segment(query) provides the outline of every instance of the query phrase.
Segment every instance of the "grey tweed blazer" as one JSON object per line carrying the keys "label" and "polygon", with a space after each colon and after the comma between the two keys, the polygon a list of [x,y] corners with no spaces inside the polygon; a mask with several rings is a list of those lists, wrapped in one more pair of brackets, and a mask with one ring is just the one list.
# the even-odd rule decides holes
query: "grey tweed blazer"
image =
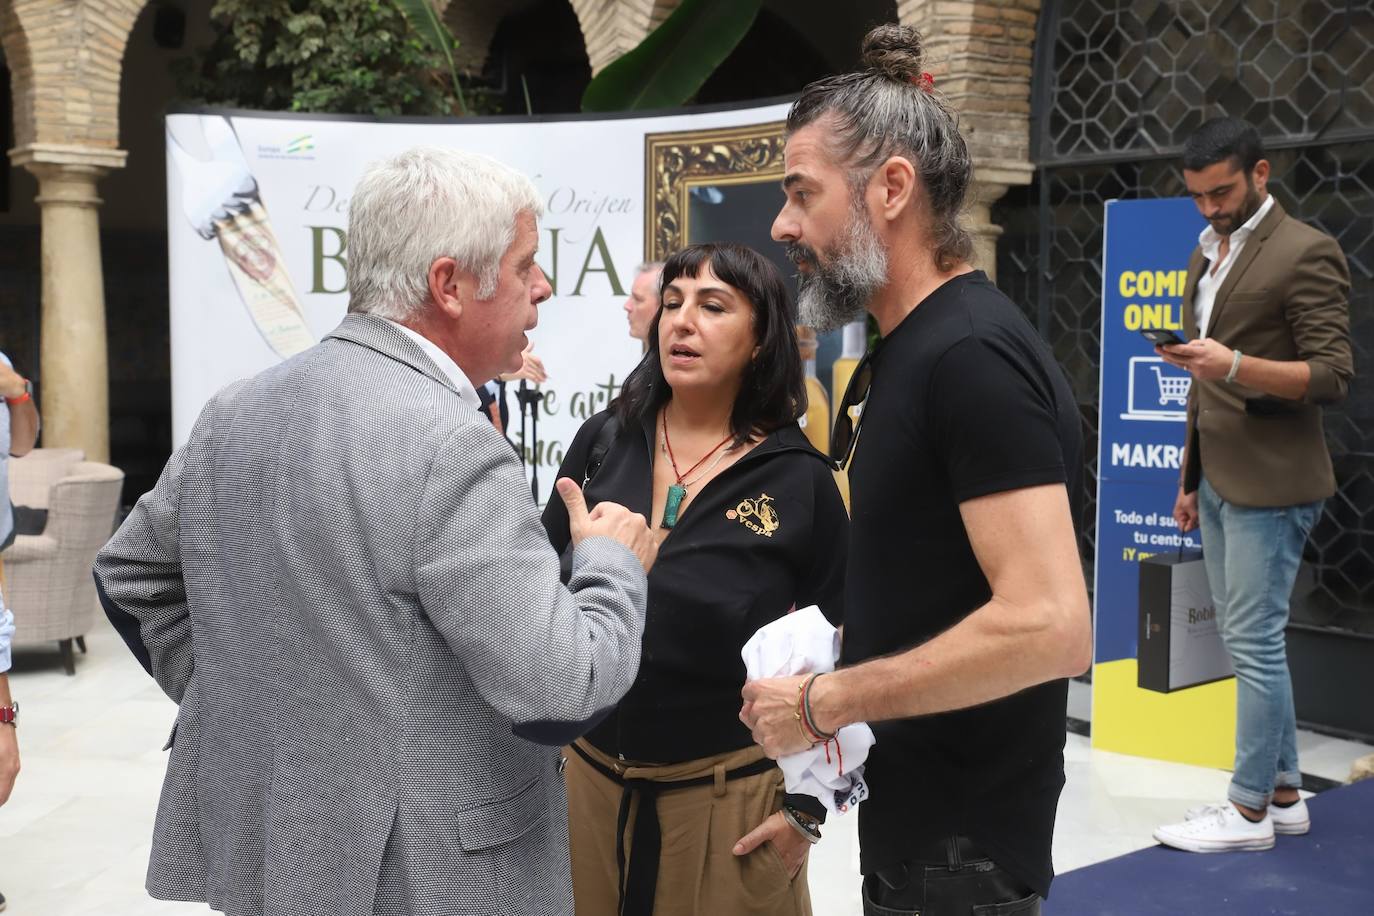
{"label": "grey tweed blazer", "polygon": [[319,345],[217,395],[203,411],[189,438],[96,561],[95,575],[108,614],[164,690],[180,706],[155,826],[147,888],[156,898],[203,901],[233,916],[503,916],[573,913],[564,792],[558,751],[515,734],[553,743],[571,740],[627,692],[637,672],[645,604],[645,575],[629,550],[606,538],[587,539],[578,548],[567,589],[512,448],[411,341],[384,320],[352,314]]}

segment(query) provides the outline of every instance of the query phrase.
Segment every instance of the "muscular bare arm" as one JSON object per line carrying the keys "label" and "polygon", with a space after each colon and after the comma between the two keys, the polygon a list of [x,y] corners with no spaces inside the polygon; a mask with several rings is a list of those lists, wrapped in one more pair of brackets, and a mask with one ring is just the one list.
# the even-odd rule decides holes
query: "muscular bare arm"
{"label": "muscular bare arm", "polygon": [[[1060,484],[1026,488],[975,498],[959,506],[975,555],[991,587],[992,599],[944,633],[908,651],[845,668],[816,680],[810,695],[817,725],[829,732],[847,723],[912,717],[972,706],[1004,697],[1036,684],[1081,673],[1091,661],[1091,618],[1066,489]],[[750,682],[744,689],[745,704],[741,716],[770,757],[792,752],[805,746],[795,720],[798,677]]]}

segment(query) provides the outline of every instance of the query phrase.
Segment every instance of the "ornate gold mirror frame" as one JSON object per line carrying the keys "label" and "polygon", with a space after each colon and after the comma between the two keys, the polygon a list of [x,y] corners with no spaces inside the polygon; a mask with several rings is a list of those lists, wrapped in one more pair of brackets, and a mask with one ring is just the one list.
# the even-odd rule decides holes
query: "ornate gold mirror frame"
{"label": "ornate gold mirror frame", "polygon": [[645,139],[646,159],[645,259],[650,261],[663,259],[686,245],[691,237],[689,224],[689,193],[693,187],[780,181],[784,173],[784,121],[756,125],[647,135]]}

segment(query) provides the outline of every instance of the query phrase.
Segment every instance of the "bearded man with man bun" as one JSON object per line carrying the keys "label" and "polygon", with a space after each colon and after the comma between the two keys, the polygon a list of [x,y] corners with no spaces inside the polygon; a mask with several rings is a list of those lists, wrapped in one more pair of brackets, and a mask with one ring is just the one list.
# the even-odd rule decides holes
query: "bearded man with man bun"
{"label": "bearded man with man bun", "polygon": [[[798,714],[827,734],[850,722],[867,721],[878,738],[864,772],[872,793],[859,812],[865,914],[904,914],[1038,914],[1052,878],[1051,839],[1063,772],[1067,678],[1085,670],[1091,658],[1090,612],[1074,528],[1083,466],[1078,406],[1062,370],[1020,310],[971,264],[972,243],[958,221],[973,170],[957,121],[924,69],[920,34],[909,26],[885,25],[865,37],[862,69],[810,84],[787,118],[785,203],[772,229],[800,270],[802,322],[831,328],[872,313],[882,339],[859,367],[840,408],[832,457],[848,464],[853,498],[841,668],[813,680],[782,678],[747,683],[741,716],[770,757],[804,749]],[[846,419],[848,406],[862,404],[862,436]]]}

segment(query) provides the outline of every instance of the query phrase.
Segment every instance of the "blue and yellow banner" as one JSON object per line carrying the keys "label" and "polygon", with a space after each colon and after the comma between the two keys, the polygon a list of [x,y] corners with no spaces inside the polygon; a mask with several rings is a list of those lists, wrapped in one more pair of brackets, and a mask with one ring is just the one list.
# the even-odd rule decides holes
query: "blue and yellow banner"
{"label": "blue and yellow banner", "polygon": [[1235,685],[1232,679],[1163,695],[1137,687],[1139,560],[1155,554],[1202,548],[1197,530],[1181,535],[1173,518],[1185,433],[1185,409],[1191,376],[1165,363],[1139,331],[1149,328],[1169,329],[1183,337],[1182,302],[1189,257],[1205,223],[1190,199],[1112,200],[1106,203],[1102,311],[1093,683],[1092,744],[1097,748],[1186,763],[1230,768],[1234,753]]}

